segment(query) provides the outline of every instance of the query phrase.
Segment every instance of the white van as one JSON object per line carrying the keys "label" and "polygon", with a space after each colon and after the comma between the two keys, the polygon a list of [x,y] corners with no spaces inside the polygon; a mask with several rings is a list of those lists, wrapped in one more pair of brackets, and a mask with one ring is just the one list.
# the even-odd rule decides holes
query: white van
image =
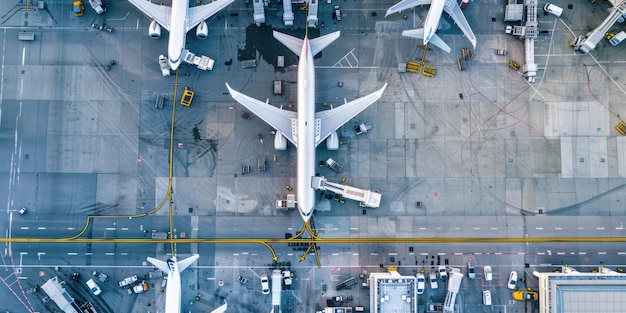
{"label": "white van", "polygon": [[544,7],[544,11],[557,17],[560,17],[563,11],[563,9],[562,8],[555,5],[554,4],[546,3]]}
{"label": "white van", "polygon": [[89,279],[86,283],[89,288],[93,293],[93,294],[97,296],[98,295],[101,293],[101,289],[99,287],[95,282],[93,279]]}

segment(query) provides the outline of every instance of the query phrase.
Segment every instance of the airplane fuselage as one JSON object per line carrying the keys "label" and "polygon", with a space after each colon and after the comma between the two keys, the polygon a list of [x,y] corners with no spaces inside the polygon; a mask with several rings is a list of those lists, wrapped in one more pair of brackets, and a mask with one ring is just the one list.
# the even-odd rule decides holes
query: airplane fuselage
{"label": "airplane fuselage", "polygon": [[425,18],[424,27],[424,37],[423,41],[424,45],[428,44],[431,38],[436,32],[438,28],[441,16],[443,12],[445,3],[446,0],[434,0],[431,2],[431,6]]}
{"label": "airplane fuselage", "polygon": [[173,257],[167,261],[170,268],[168,272],[168,280],[166,288],[166,294],[165,313],[180,313],[181,309],[181,286],[180,273],[177,266],[175,257]]}
{"label": "airplane fuselage", "polygon": [[297,81],[297,116],[298,120],[297,131],[297,140],[298,144],[297,151],[297,205],[302,218],[306,223],[311,218],[315,205],[315,191],[311,186],[311,180],[315,173],[316,148],[315,141],[315,71],[312,53],[307,35],[304,39],[298,66]]}
{"label": "airplane fuselage", "polygon": [[172,70],[176,70],[182,62],[181,55],[185,46],[186,32],[186,23],[189,4],[189,0],[173,0],[171,13],[168,48],[168,62]]}

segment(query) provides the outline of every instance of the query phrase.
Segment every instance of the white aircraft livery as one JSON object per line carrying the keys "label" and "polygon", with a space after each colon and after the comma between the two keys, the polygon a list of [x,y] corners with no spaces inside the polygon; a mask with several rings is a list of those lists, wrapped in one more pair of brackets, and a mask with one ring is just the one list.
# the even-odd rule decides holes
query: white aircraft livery
{"label": "white aircraft livery", "polygon": [[297,78],[297,112],[290,111],[275,107],[266,102],[259,101],[236,91],[226,84],[232,98],[276,129],[274,144],[276,150],[282,150],[286,149],[288,139],[297,149],[297,207],[304,222],[309,221],[315,208],[315,190],[311,187],[312,179],[315,175],[316,148],[322,141],[326,140],[327,150],[338,150],[339,141],[336,130],[379,99],[386,88],[387,84],[378,91],[335,108],[315,113],[315,70],[313,57],[340,36],[339,31],[317,38],[309,40],[307,31],[304,40],[274,31],[272,35],[289,49],[300,57],[298,65]]}
{"label": "white aircraft livery", "polygon": [[178,262],[175,256],[173,256],[166,261],[163,261],[149,257],[147,257],[147,260],[162,271],[168,274],[168,279],[166,289],[165,313],[180,313],[181,309],[181,284],[180,273],[190,266],[194,262],[200,257],[197,254]]}
{"label": "white aircraft livery", "polygon": [[155,4],[148,0],[129,0],[129,2],[139,9],[152,20],[149,27],[149,36],[156,39],[160,37],[162,27],[169,31],[168,54],[168,64],[172,70],[176,70],[181,63],[181,57],[182,51],[185,47],[185,41],[187,32],[194,27],[196,27],[196,36],[201,39],[208,37],[208,28],[205,20],[212,16],[225,7],[235,1],[233,0],[218,0],[205,5],[189,7],[189,0],[172,0],[172,7]]}
{"label": "white aircraft livery", "polygon": [[387,10],[386,16],[403,10],[412,8],[419,5],[425,5],[430,4],[431,6],[424,20],[424,28],[403,31],[401,35],[414,38],[423,39],[424,45],[432,43],[443,50],[449,53],[451,49],[442,39],[435,34],[439,26],[441,16],[444,10],[451,17],[471,43],[475,50],[476,44],[476,38],[473,32],[460,8],[456,0],[403,0]]}

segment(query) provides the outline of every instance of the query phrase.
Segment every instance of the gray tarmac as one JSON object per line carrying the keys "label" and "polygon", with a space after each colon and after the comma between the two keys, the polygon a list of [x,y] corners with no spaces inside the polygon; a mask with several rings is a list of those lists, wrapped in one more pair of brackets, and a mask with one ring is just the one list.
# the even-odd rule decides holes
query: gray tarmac
{"label": "gray tarmac", "polygon": [[[465,72],[457,70],[456,61],[469,43],[448,17],[443,18],[439,34],[453,49],[450,54],[432,47],[426,57],[437,70],[435,78],[397,71],[397,64],[422,57],[416,40],[399,36],[401,31],[419,25],[428,8],[383,17],[394,1],[320,2],[320,35],[340,30],[342,36],[317,58],[317,110],[365,95],[389,83],[382,98],[339,131],[343,143],[338,151],[318,150],[316,163],[331,156],[345,166],[341,175],[321,166],[318,174],[358,187],[379,190],[383,196],[380,208],[363,210],[356,202],[330,202],[330,211],[316,212],[314,222],[321,238],[624,237],[624,139],[615,129],[624,110],[624,47],[601,42],[590,55],[577,55],[567,43],[598,25],[606,15],[606,2],[553,3],[566,8],[560,19],[539,14],[541,34],[535,42],[536,61],[541,68],[533,85],[508,66],[509,59],[524,64],[524,42],[503,33],[503,3],[472,2],[464,12],[479,41]],[[162,78],[156,59],[167,50],[167,32],[157,41],[147,37],[148,19],[126,1],[111,1],[107,14],[98,17],[87,5],[84,17],[74,17],[68,1],[47,1],[47,10],[20,11],[15,3],[0,3],[1,74],[0,82],[0,180],[5,185],[0,194],[7,207],[0,224],[7,237],[63,238],[75,235],[84,227],[86,215],[129,215],[151,211],[164,200],[168,181],[168,157],[174,77]],[[185,86],[197,92],[190,108],[176,105],[173,164],[174,234],[179,237],[216,238],[278,238],[297,233],[303,225],[297,212],[274,209],[275,200],[286,196],[285,184],[295,186],[296,150],[274,151],[272,128],[257,117],[243,118],[244,109],[230,98],[224,84],[277,106],[296,103],[296,56],[287,53],[285,69],[274,68],[275,57],[285,50],[268,36],[268,29],[254,30],[251,7],[238,0],[208,22],[210,36],[202,42],[189,34],[187,48],[217,60],[213,72],[203,72],[187,65],[180,70],[178,96]],[[333,287],[347,278],[396,266],[403,275],[445,264],[465,270],[467,260],[474,259],[479,273],[486,264],[494,267],[494,281],[464,279],[458,301],[458,312],[539,311],[536,303],[514,303],[505,282],[511,269],[528,279],[517,287],[537,287],[532,270],[550,271],[565,263],[586,272],[602,263],[613,268],[623,266],[623,244],[554,242],[550,243],[452,243],[318,244],[320,268],[311,254],[301,261],[302,248],[272,243],[280,264],[273,264],[269,250],[260,244],[177,245],[177,255],[200,253],[198,265],[183,274],[183,311],[208,312],[227,301],[232,312],[270,311],[270,298],[261,295],[258,277],[276,267],[289,268],[296,274],[293,289],[283,293],[283,312],[311,312],[333,295],[353,295],[352,306],[369,306],[369,290],[360,288],[337,292]],[[158,278],[150,278],[145,256],[166,258],[169,245],[48,243],[6,244],[1,251],[3,268],[0,311],[58,312],[53,303],[43,303],[44,293],[28,291],[57,275],[77,301],[92,301],[103,312],[162,312],[164,298]],[[95,219],[84,238],[145,238],[169,229],[165,207],[153,215],[136,219]],[[71,273],[80,272],[84,283],[93,270],[108,273],[101,298],[91,296],[83,283],[71,282]],[[115,283],[132,274],[147,278],[152,290],[140,295],[129,295]],[[283,32],[281,7],[273,3],[266,13],[269,27]],[[428,289],[419,302],[444,300],[442,281],[438,290]],[[365,120],[373,123],[372,131],[356,137],[352,128]],[[492,290],[494,306],[481,306],[481,290]],[[272,95],[272,80],[283,80],[284,95]],[[340,22],[331,20],[332,5],[339,4],[344,15]],[[34,31],[34,42],[18,41],[18,31]],[[114,27],[113,34],[90,28],[92,21]],[[241,61],[255,55],[256,68],[241,68]],[[167,97],[163,110],[153,107],[157,94]],[[256,160],[266,156],[267,171],[256,171]],[[305,15],[294,7],[299,32]],[[494,49],[507,49],[508,56],[497,56]],[[24,205],[30,211],[21,217],[16,211]],[[252,171],[242,176],[242,165],[251,165]],[[249,278],[248,285],[237,282],[237,276]],[[110,71],[105,70],[111,59],[117,61]]]}

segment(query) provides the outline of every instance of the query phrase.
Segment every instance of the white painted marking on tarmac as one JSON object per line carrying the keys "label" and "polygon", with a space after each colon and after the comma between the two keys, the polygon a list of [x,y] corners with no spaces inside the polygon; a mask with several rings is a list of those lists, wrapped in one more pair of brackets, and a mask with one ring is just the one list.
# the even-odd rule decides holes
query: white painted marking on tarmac
{"label": "white painted marking on tarmac", "polygon": [[598,252],[598,255],[605,255],[608,253],[604,252]]}
{"label": "white painted marking on tarmac", "polygon": [[124,252],[120,254],[123,256],[127,256],[129,254]]}
{"label": "white painted marking on tarmac", "polygon": [[584,227],[579,227],[576,229],[580,230],[584,230]]}
{"label": "white painted marking on tarmac", "polygon": [[460,230],[460,227],[453,227],[452,229],[456,230]]}
{"label": "white painted marking on tarmac", "polygon": [[78,255],[76,254],[78,253],[68,252],[67,255],[74,256]]}
{"label": "white painted marking on tarmac", "polygon": [[68,227],[67,230],[74,230],[76,229],[72,227]]}
{"label": "white painted marking on tarmac", "polygon": [[424,227],[420,227],[419,230],[426,230],[426,228]]}
{"label": "white painted marking on tarmac", "polygon": [[428,256],[428,253],[423,252],[421,253],[419,254],[423,256]]}
{"label": "white painted marking on tarmac", "polygon": [[473,253],[476,255],[482,255],[482,252],[475,252],[477,253]]}
{"label": "white painted marking on tarmac", "polygon": [[491,227],[493,228],[489,228],[492,230],[498,230],[498,227]]}
{"label": "white painted marking on tarmac", "polygon": [[556,227],[553,229],[558,230],[562,230],[562,228],[560,227]]}
{"label": "white painted marking on tarmac", "polygon": [[94,253],[88,252],[84,254],[87,256],[90,256]]}
{"label": "white painted marking on tarmac", "polygon": [[463,253],[455,252],[457,253],[452,253],[455,255],[463,255]]}
{"label": "white painted marking on tarmac", "polygon": [[128,231],[129,229],[125,227],[121,228],[122,231]]}
{"label": "white painted marking on tarmac", "polygon": [[537,227],[534,229],[538,230],[542,230],[545,228],[541,227]]}
{"label": "white painted marking on tarmac", "polygon": [[618,255],[626,255],[626,252],[617,252]]}
{"label": "white painted marking on tarmac", "polygon": [[442,252],[436,254],[442,256],[446,255],[446,253],[440,253]]}
{"label": "white painted marking on tarmac", "polygon": [[23,66],[25,63],[25,47],[23,47],[22,56],[22,60],[21,65]]}
{"label": "white painted marking on tarmac", "polygon": [[502,255],[502,252],[495,252],[497,253],[493,253],[496,255]]}
{"label": "white painted marking on tarmac", "polygon": [[239,256],[239,253],[233,253],[233,256]]}
{"label": "white painted marking on tarmac", "polygon": [[41,226],[36,229],[40,230],[44,230],[47,228],[45,227]]}
{"label": "white painted marking on tarmac", "polygon": [[545,255],[545,253],[543,252],[538,252],[537,255]]}
{"label": "white painted marking on tarmac", "polygon": [[136,29],[139,29],[139,19],[137,19],[136,25]]}
{"label": "white painted marking on tarmac", "polygon": [[360,255],[358,254],[360,253],[354,253],[351,255],[356,256]]}
{"label": "white painted marking on tarmac", "polygon": [[26,226],[22,226],[22,227],[19,228],[23,230],[27,230],[30,228]]}
{"label": "white painted marking on tarmac", "polygon": [[396,253],[390,253],[392,252],[388,253],[388,255],[392,256],[396,256],[398,254]]}
{"label": "white painted marking on tarmac", "polygon": [[526,253],[522,252],[519,252],[516,254],[520,255],[524,255]]}
{"label": "white painted marking on tarmac", "polygon": [[112,227],[108,227],[106,228],[104,229],[108,231],[115,230],[117,229],[113,227]]}
{"label": "white painted marking on tarmac", "polygon": [[114,254],[116,253],[112,253],[108,252],[109,253],[105,253],[105,255],[110,256],[116,255]]}
{"label": "white painted marking on tarmac", "polygon": [[356,227],[351,227],[350,230],[352,231],[356,231],[359,229]]}
{"label": "white painted marking on tarmac", "polygon": [[376,256],[379,254],[377,253],[370,253],[371,256]]}
{"label": "white painted marking on tarmac", "polygon": [[337,253],[332,253],[331,255],[336,256],[340,255]]}
{"label": "white painted marking on tarmac", "polygon": [[584,252],[580,252],[577,254],[581,255],[585,255],[588,253]]}
{"label": "white painted marking on tarmac", "polygon": [[565,255],[565,253],[563,252],[557,252],[557,255]]}
{"label": "white painted marking on tarmac", "polygon": [[605,228],[603,227],[596,227],[596,230],[605,230]]}
{"label": "white painted marking on tarmac", "polygon": [[472,229],[476,230],[480,230],[482,228],[478,227],[475,227]]}

